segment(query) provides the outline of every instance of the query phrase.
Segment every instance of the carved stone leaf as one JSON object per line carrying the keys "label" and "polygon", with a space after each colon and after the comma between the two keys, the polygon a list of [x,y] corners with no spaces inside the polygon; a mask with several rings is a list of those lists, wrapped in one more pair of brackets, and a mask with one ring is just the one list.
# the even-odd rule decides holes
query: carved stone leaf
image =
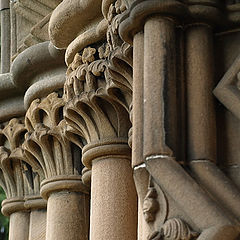
{"label": "carved stone leaf", "polygon": [[[67,125],[64,119],[60,121],[59,115],[62,115],[61,110],[64,104],[64,100],[58,97],[57,93],[52,93],[45,98],[41,100],[35,108],[38,113],[36,114],[40,115],[39,111],[43,110],[46,114],[43,118],[39,117],[40,122],[33,124],[33,130],[26,135],[26,140],[23,145],[25,153],[28,159],[27,161],[32,167],[36,171],[42,176],[48,178],[60,175],[70,175],[74,174],[74,169],[73,158],[71,150],[71,145],[70,141],[66,137],[66,133]],[[28,112],[29,115],[31,119],[31,112]]]}
{"label": "carved stone leaf", "polygon": [[52,127],[57,125],[60,121],[59,116],[61,116],[60,111],[60,110],[64,105],[64,100],[61,98],[59,98],[57,93],[54,92],[50,94],[47,97],[42,100],[38,99],[34,100],[30,106],[26,114],[25,120],[27,129],[30,131],[33,131],[39,123],[46,125],[44,126]]}
{"label": "carved stone leaf", "polygon": [[[9,150],[13,150],[19,146],[20,146],[22,138],[23,138],[23,133],[26,132],[26,129],[24,125],[19,119],[14,118],[12,119],[11,119],[7,125],[2,129],[0,131],[1,139],[4,135],[8,142]],[[3,142],[2,144],[4,144]]]}

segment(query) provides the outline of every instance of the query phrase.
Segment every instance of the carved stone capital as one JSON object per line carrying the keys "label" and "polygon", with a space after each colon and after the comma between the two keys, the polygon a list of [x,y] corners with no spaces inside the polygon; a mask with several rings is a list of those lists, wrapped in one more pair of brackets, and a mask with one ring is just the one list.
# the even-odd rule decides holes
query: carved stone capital
{"label": "carved stone capital", "polygon": [[26,156],[22,148],[22,143],[24,140],[24,135],[27,131],[24,125],[21,120],[14,118],[8,122],[3,129],[0,130],[0,137],[1,141],[0,154],[1,164],[0,162],[1,174],[1,181],[2,186],[6,193],[7,199],[3,202],[2,207],[2,212],[8,216],[12,213],[18,211],[25,211],[33,209],[37,209],[46,208],[46,203],[40,196],[39,190],[40,186],[40,179],[38,174],[32,172],[29,166],[26,165]]}
{"label": "carved stone capital", "polygon": [[171,19],[173,21],[188,14],[188,10],[187,5],[181,1],[171,0],[162,1],[154,0],[149,1],[139,0],[137,1],[129,1],[129,9],[125,13],[121,19],[121,23],[119,29],[120,35],[123,40],[131,44],[132,44],[133,38],[134,35],[142,30],[144,25],[147,18],[153,15],[157,14],[161,15],[165,18]]}
{"label": "carved stone capital", "polygon": [[212,25],[216,25],[223,24],[225,19],[221,9],[222,7],[222,2],[218,0],[190,0],[186,1],[174,0],[165,0],[161,1],[157,0],[153,0],[149,1],[145,0],[140,0],[136,1],[128,1],[129,8],[122,17],[120,21],[120,25],[119,30],[121,38],[128,43],[132,44],[134,35],[139,32],[142,31],[145,23],[148,18],[154,15],[159,15],[163,18],[168,19],[171,21],[174,21],[176,26],[180,25],[200,23],[206,23]]}
{"label": "carved stone capital", "polygon": [[26,127],[28,131],[23,147],[25,154],[26,154],[28,163],[33,167],[34,171],[38,172],[41,177],[48,179],[57,176],[74,175],[78,176],[81,171],[80,161],[80,156],[77,156],[79,160],[74,160],[71,143],[65,136],[64,132],[67,126],[63,118],[62,112],[64,104],[64,100],[58,97],[58,93],[52,93],[42,100],[38,99],[32,102],[32,103],[26,114]]}
{"label": "carved stone capital", "polygon": [[[64,109],[64,117],[70,127],[66,129],[66,135],[73,141],[78,138],[82,139],[82,147],[87,144],[94,144],[105,145],[106,141],[110,145],[111,140],[113,145],[117,142],[122,141],[126,144],[128,137],[128,132],[131,126],[129,115],[130,108],[132,100],[132,49],[129,44],[122,41],[118,34],[119,20],[126,8],[126,4],[122,1],[103,1],[103,14],[108,23],[106,38],[106,43],[85,48],[80,53],[76,54],[74,60],[69,66],[67,74],[67,79],[64,88],[64,98],[67,103]],[[87,167],[92,164],[84,160]]]}
{"label": "carved stone capital", "polygon": [[189,20],[187,20],[190,24],[197,23],[205,23],[211,25],[219,25],[224,24],[225,20],[225,18],[224,14],[222,10],[223,6],[223,1],[215,0],[189,0],[187,1],[189,16]]}

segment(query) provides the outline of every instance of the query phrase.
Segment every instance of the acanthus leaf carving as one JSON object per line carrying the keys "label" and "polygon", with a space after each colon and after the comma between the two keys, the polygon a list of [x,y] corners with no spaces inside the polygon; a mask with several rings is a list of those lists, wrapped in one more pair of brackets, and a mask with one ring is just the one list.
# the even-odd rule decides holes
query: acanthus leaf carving
{"label": "acanthus leaf carving", "polygon": [[80,53],[76,54],[74,60],[68,69],[66,82],[64,88],[64,98],[67,102],[64,113],[65,118],[69,125],[78,132],[78,137],[83,138],[87,143],[109,138],[114,137],[128,138],[128,131],[131,125],[129,119],[129,109],[131,104],[132,86],[132,48],[121,40],[118,34],[119,19],[122,12],[127,8],[123,1],[117,1],[110,5],[107,18],[109,25],[106,38],[107,42],[98,47],[87,47]]}

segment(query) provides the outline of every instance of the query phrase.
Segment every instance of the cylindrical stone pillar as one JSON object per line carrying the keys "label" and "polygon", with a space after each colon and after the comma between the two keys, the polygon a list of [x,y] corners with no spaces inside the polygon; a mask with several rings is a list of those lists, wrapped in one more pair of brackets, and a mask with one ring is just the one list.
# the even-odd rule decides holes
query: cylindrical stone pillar
{"label": "cylindrical stone pillar", "polygon": [[7,199],[2,202],[2,213],[6,216],[10,216],[9,233],[9,240],[28,240],[29,234],[29,213],[24,206],[24,200],[19,198],[14,198],[10,199]]}
{"label": "cylindrical stone pillar", "polygon": [[92,165],[91,196],[90,234],[90,240],[137,240],[137,198],[132,173],[130,153],[130,149],[127,143],[108,140],[110,142],[102,142],[98,144],[91,145],[89,144],[83,148],[83,161],[86,166]]}
{"label": "cylindrical stone pillar", "polygon": [[9,72],[10,68],[10,41],[11,43],[10,35],[11,37],[10,30],[10,15],[9,0],[2,0],[0,1],[1,21],[1,73],[5,73]]}
{"label": "cylindrical stone pillar", "polygon": [[177,148],[177,130],[176,132],[177,125],[176,106],[177,108],[176,99],[176,66],[175,31],[175,23],[170,19],[159,16],[155,16],[148,19],[147,20],[144,27],[144,157],[151,158],[159,157],[162,158],[168,157],[173,155],[172,151],[175,152]]}
{"label": "cylindrical stone pillar", "polygon": [[39,196],[27,196],[25,199],[25,208],[29,209],[30,213],[29,230],[29,236],[28,240],[45,240],[46,238],[46,228],[47,202],[44,200]]}
{"label": "cylindrical stone pillar", "polygon": [[144,71],[143,73],[144,61],[144,35],[142,31],[134,36],[133,45],[133,130],[132,153],[132,166],[134,167],[139,165],[144,162],[143,159],[143,103],[143,79]]}
{"label": "cylindrical stone pillar", "polygon": [[143,209],[144,199],[146,196],[148,188],[149,175],[145,167],[143,156],[143,93],[143,81],[144,73],[143,69],[144,65],[144,32],[139,32],[134,36],[133,43],[133,130],[132,153],[132,166],[134,170],[134,179],[138,196],[138,240],[145,240],[152,230],[145,220],[143,213]]}
{"label": "cylindrical stone pillar", "polygon": [[44,198],[48,200],[47,209],[47,219],[46,240],[67,240],[88,240],[89,213],[89,201],[88,188],[85,186],[83,184],[80,176],[58,176],[53,178],[45,180],[41,183],[41,194]]}
{"label": "cylindrical stone pillar", "polygon": [[195,160],[209,160],[215,162],[216,158],[216,127],[215,110],[213,93],[212,93],[214,85],[214,72],[213,55],[212,30],[208,25],[204,24],[194,25],[188,27],[186,31],[186,72],[187,94],[187,109],[188,131],[188,158],[190,161]]}

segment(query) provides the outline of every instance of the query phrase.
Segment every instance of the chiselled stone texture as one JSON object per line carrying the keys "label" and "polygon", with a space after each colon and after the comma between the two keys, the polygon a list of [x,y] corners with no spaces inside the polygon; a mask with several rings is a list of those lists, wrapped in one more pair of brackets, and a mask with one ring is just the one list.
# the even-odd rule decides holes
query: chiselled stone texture
{"label": "chiselled stone texture", "polygon": [[[240,0],[234,0],[31,0],[1,1],[1,14],[4,24],[2,31],[2,64],[5,74],[0,75],[0,120],[3,124],[0,130],[0,181],[7,195],[2,207],[2,212],[10,217],[10,240],[78,240],[217,240],[234,240],[240,238],[240,179],[239,175],[240,163],[240,124],[239,91],[240,72],[239,47]],[[10,64],[10,54],[14,61]]]}

